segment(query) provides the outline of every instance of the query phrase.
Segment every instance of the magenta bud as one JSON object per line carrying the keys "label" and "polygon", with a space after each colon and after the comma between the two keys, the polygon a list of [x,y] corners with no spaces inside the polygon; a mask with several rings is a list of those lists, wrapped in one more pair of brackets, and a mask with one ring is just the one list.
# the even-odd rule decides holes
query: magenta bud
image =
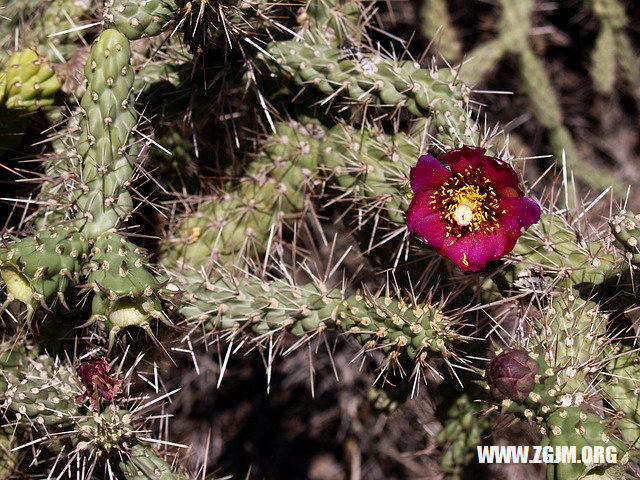
{"label": "magenta bud", "polygon": [[509,349],[501,353],[488,364],[486,371],[486,379],[490,387],[491,394],[497,399],[509,399],[518,402],[523,402],[534,389],[535,381],[535,376],[539,369],[538,363],[533,359],[524,350]]}

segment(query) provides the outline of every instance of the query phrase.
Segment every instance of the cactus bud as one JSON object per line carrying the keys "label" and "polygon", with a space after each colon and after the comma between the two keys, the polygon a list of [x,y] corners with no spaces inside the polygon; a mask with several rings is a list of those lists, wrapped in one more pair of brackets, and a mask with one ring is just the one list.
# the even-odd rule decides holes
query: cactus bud
{"label": "cactus bud", "polygon": [[486,379],[490,387],[491,393],[496,399],[509,399],[518,402],[523,402],[534,388],[535,378],[539,368],[538,363],[533,359],[523,350],[510,349],[503,352],[491,361],[488,366],[486,372]]}

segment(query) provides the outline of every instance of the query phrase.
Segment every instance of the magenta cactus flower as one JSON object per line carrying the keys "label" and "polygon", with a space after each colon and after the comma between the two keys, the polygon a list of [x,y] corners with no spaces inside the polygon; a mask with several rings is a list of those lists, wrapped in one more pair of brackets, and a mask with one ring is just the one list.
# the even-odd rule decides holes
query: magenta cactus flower
{"label": "magenta cactus flower", "polygon": [[122,393],[121,382],[115,376],[109,375],[110,368],[107,362],[102,358],[95,356],[90,356],[78,367],[77,372],[85,387],[85,392],[81,395],[76,396],[75,402],[78,406],[89,396],[92,400],[93,407],[102,399],[109,401],[113,401],[116,396]]}
{"label": "magenta cactus flower", "polygon": [[530,357],[526,351],[513,349],[509,349],[501,353],[488,364],[486,371],[486,380],[489,385],[492,396],[497,399],[508,399],[519,402],[523,402],[533,390],[535,385],[535,376],[538,372],[539,368],[537,361]]}
{"label": "magenta cactus flower", "polygon": [[438,159],[430,155],[421,156],[416,166],[411,169],[410,180],[414,195],[406,214],[406,219],[409,230],[433,247],[438,253],[450,259],[463,271],[477,271],[483,269],[489,261],[497,259],[511,252],[523,231],[539,221],[541,212],[538,203],[526,197],[520,188],[518,175],[510,165],[497,158],[485,155],[485,148],[465,146],[440,155]]}

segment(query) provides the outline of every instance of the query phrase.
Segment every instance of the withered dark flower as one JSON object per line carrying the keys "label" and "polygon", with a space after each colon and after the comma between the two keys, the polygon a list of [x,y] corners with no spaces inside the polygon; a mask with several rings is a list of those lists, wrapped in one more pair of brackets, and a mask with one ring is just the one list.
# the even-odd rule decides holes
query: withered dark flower
{"label": "withered dark flower", "polygon": [[533,390],[535,385],[535,376],[539,369],[538,363],[523,350],[510,349],[501,353],[488,364],[486,371],[486,379],[490,387],[491,394],[497,399],[509,399],[518,402],[523,402]]}
{"label": "withered dark flower", "polygon": [[110,368],[107,362],[102,358],[95,356],[90,356],[85,359],[77,369],[77,372],[86,390],[82,395],[76,396],[75,401],[76,405],[81,405],[85,398],[91,398],[93,407],[101,400],[113,401],[116,396],[122,393],[122,389],[121,382],[113,375],[109,375]]}
{"label": "withered dark flower", "polygon": [[405,217],[410,231],[417,234],[440,254],[452,260],[462,271],[476,271],[484,268],[489,261],[497,259],[511,252],[522,232],[540,219],[541,209],[534,200],[525,197],[519,186],[519,177],[511,166],[497,158],[485,155],[485,148],[465,146],[440,155],[438,159],[430,155],[420,157],[416,166],[411,169],[410,179],[414,195]]}

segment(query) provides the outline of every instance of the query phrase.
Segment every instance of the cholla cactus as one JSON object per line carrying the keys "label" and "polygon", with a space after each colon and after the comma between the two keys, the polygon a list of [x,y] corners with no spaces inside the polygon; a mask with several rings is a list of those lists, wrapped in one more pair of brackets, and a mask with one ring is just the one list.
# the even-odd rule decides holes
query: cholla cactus
{"label": "cholla cactus", "polygon": [[[553,86],[532,43],[534,2],[501,1],[497,36],[477,48],[467,63],[454,25],[458,20],[445,1],[425,1],[421,26],[444,57],[462,63],[444,68],[413,58],[403,44],[382,42],[374,32],[385,30],[385,14],[357,1],[339,0],[214,2],[167,0],[57,0],[46,7],[13,0],[0,14],[11,17],[0,29],[12,41],[0,77],[0,127],[6,131],[0,152],[10,163],[20,159],[19,142],[37,160],[8,169],[42,179],[42,185],[27,191],[25,214],[8,220],[0,253],[0,276],[4,290],[0,336],[0,476],[153,479],[201,478],[213,473],[212,462],[229,468],[222,446],[230,434],[220,421],[215,458],[176,437],[169,418],[184,421],[190,409],[176,393],[200,374],[208,389],[209,373],[238,380],[231,358],[265,367],[269,394],[284,376],[281,356],[295,373],[310,371],[312,394],[316,358],[326,358],[338,377],[349,364],[335,342],[348,338],[363,373],[371,382],[357,392],[372,405],[357,413],[350,402],[338,402],[345,432],[368,415],[403,415],[405,404],[429,396],[442,428],[426,451],[410,457],[400,450],[388,455],[388,462],[429,454],[446,478],[461,478],[474,471],[475,447],[501,435],[496,410],[536,426],[543,446],[616,447],[619,459],[613,464],[548,465],[548,479],[621,478],[637,458],[640,409],[637,399],[640,358],[634,346],[636,331],[624,323],[639,305],[634,273],[640,265],[640,218],[623,209],[599,224],[591,219],[601,197],[582,205],[565,168],[562,183],[541,178],[531,187],[520,177],[521,168],[490,118],[485,118],[464,79],[482,79],[507,52],[516,58],[532,114],[549,132],[550,143],[567,155],[563,166],[596,184],[578,158]],[[635,79],[624,9],[613,0],[587,3],[601,24],[593,52],[591,73],[598,91],[612,96],[617,68],[629,84]],[[366,446],[349,439],[352,475],[357,478]],[[425,446],[432,419],[408,422]],[[37,115],[44,128],[27,131],[27,118]],[[373,470],[361,473],[371,479],[399,477]],[[299,369],[296,350],[310,363]],[[213,366],[209,349],[215,349],[220,366]],[[244,407],[233,397],[234,415]]]}

